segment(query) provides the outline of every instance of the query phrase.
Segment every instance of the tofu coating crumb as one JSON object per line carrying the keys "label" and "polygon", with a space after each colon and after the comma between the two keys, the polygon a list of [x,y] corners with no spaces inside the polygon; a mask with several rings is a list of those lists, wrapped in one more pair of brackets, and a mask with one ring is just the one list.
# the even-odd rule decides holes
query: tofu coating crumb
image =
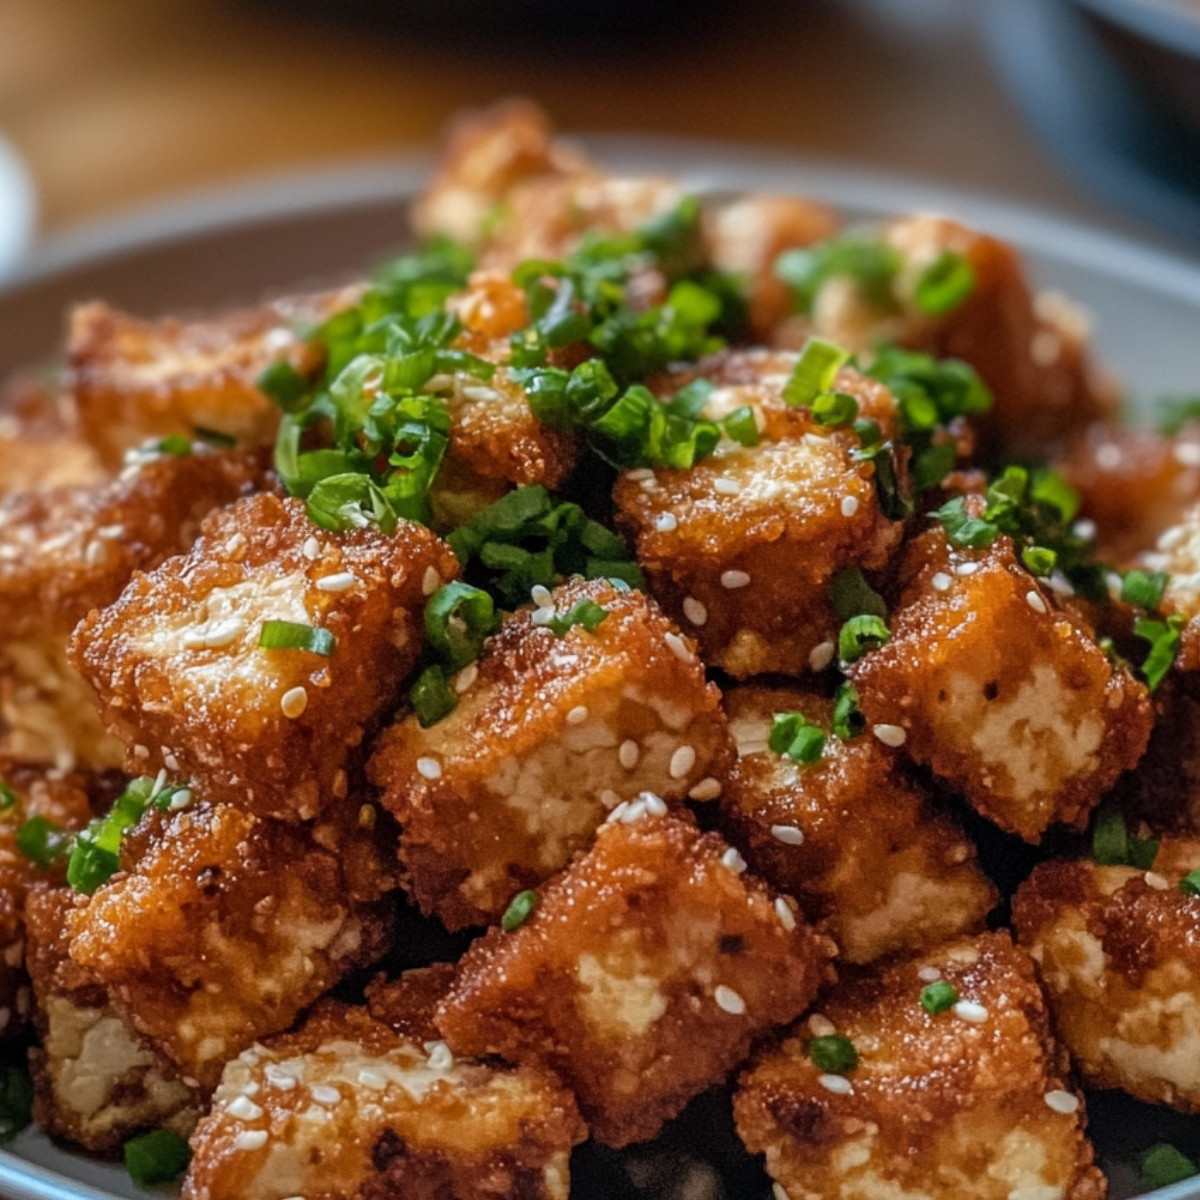
{"label": "tofu coating crumb", "polygon": [[516,1068],[457,1059],[439,1042],[420,1043],[397,1033],[358,1008],[323,1000],[296,1031],[258,1044],[227,1065],[210,1114],[203,1119],[192,1138],[193,1159],[183,1187],[183,1200],[273,1200],[300,1195],[332,1200],[443,1200],[451,1196],[458,1200],[567,1200],[570,1186],[569,1153],[587,1134],[570,1094],[549,1073],[527,1065]]}
{"label": "tofu coating crumb", "polygon": [[104,986],[128,1025],[207,1089],[216,1085],[224,1063],[258,1039],[286,1029],[297,1015],[352,969],[373,963],[387,948],[390,931],[389,908],[382,895],[392,882],[370,834],[353,823],[309,829],[258,818],[234,807],[203,805],[171,815],[151,814],[131,841],[123,869],[69,916],[70,958]]}
{"label": "tofu coating crumb", "polygon": [[[880,1196],[956,1200],[1102,1200],[1106,1186],[1084,1134],[1084,1101],[1066,1084],[1066,1058],[1052,1038],[1044,1001],[1031,961],[1004,932],[957,940],[923,953],[848,973],[820,999],[821,1029],[849,1039],[857,1051],[859,1065],[844,1075],[826,1074],[809,1057],[816,1017],[793,1028],[744,1073],[733,1102],[737,1129],[751,1153],[765,1153],[768,1172],[792,1200],[877,1200]],[[962,997],[956,1009],[929,1015],[919,997],[932,968]]]}
{"label": "tofu coating crumb", "polygon": [[534,912],[514,933],[494,929],[472,946],[459,964],[453,988],[436,1013],[437,1025],[455,1054],[498,1054],[509,1062],[546,1064],[572,1088],[595,1140],[614,1147],[649,1138],[695,1094],[722,1081],[745,1056],[754,1038],[804,1011],[829,971],[833,945],[800,921],[783,923],[765,886],[741,872],[718,835],[701,833],[680,817],[643,815],[631,821],[614,819],[600,829],[593,847],[542,889]]}
{"label": "tofu coating crumb", "polygon": [[[891,724],[904,731],[903,751],[957,788],[977,811],[1004,829],[1034,843],[1053,823],[1082,827],[1102,794],[1142,756],[1154,715],[1146,689],[1126,668],[1113,665],[1088,630],[1017,562],[1010,539],[1001,537],[986,550],[954,550],[938,528],[911,542],[900,570],[904,582],[898,606],[890,617],[891,641],[849,666],[869,725]],[[934,583],[952,581],[944,591]]]}
{"label": "tofu coating crumb", "polygon": [[893,951],[918,949],[979,928],[998,897],[976,862],[974,846],[949,818],[935,811],[931,797],[875,738],[865,734],[847,743],[829,733],[820,761],[807,766],[770,750],[768,742],[774,713],[800,712],[810,724],[829,730],[833,703],[808,690],[739,688],[726,693],[723,701],[740,759],[726,779],[721,798],[721,823],[728,838],[743,852],[752,871],[799,902],[806,916],[838,943],[843,961],[861,964]]}
{"label": "tofu coating crumb", "polygon": [[[861,445],[854,431],[819,426],[807,408],[787,406],[781,395],[796,356],[750,350],[712,360],[698,375],[718,385],[704,413],[720,417],[746,404],[757,411],[763,438],[754,448],[723,440],[714,453],[688,470],[657,469],[650,478],[638,471],[622,473],[614,490],[617,525],[632,542],[653,594],[680,626],[697,639],[704,661],[740,678],[766,673],[806,674],[814,648],[836,636],[839,623],[828,597],[828,585],[836,573],[851,566],[870,571],[884,567],[902,536],[903,524],[886,519],[880,510],[872,463],[855,462],[853,451]],[[889,430],[895,421],[893,397],[881,386],[846,368],[837,376],[836,389],[855,395],[862,414]]]}
{"label": "tofu coating crumb", "polygon": [[[212,516],[192,551],[134,579],[112,606],[90,613],[73,635],[72,660],[102,698],[105,724],[126,744],[128,770],[151,773],[174,758],[170,769],[191,780],[205,799],[289,819],[310,818],[334,801],[362,741],[391,705],[421,650],[425,574],[432,569],[442,581],[454,578],[459,566],[449,549],[426,528],[405,522],[390,537],[370,527],[333,535],[309,522],[303,501],[260,494]],[[276,619],[326,630],[336,639],[330,656],[299,649],[270,649],[259,646],[263,623]],[[311,559],[303,549],[315,539],[318,555]],[[138,745],[149,749],[148,758],[135,755]]]}
{"label": "tofu coating crumb", "polygon": [[1013,920],[1020,940],[1037,962],[1058,1032],[1085,1082],[1098,1087],[1116,1087],[1142,1099],[1189,1112],[1200,1112],[1200,1011],[1195,1000],[1200,988],[1200,900],[1178,890],[1179,879],[1200,867],[1200,837],[1162,837],[1152,872],[1082,861],[1042,863],[1013,899]]}
{"label": "tofu coating crumb", "polygon": [[[403,825],[399,853],[405,886],[425,913],[435,913],[451,929],[497,922],[516,892],[539,885],[590,843],[595,831],[615,806],[648,791],[668,804],[681,804],[691,788],[726,764],[731,753],[717,688],[705,682],[703,667],[652,599],[636,591],[621,591],[606,580],[573,580],[554,590],[548,605],[512,614],[486,646],[455,711],[425,730],[411,714],[383,734],[368,768],[372,782],[383,789],[382,802]],[[608,613],[592,633],[576,624],[559,637],[544,621],[590,600]]]}

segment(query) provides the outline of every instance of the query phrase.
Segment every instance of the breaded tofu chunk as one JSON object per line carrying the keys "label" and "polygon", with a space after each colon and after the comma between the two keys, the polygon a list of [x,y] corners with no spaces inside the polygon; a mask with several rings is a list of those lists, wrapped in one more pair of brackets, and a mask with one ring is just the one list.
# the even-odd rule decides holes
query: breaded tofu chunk
{"label": "breaded tofu chunk", "polygon": [[[789,1200],[1066,1200],[1102,1200],[1106,1186],[1084,1134],[1083,1100],[1066,1082],[1066,1058],[1052,1038],[1044,1000],[1029,957],[1013,945],[1007,932],[954,941],[919,955],[847,974],[820,1001],[820,1011],[794,1028],[745,1073],[733,1103],[737,1128],[749,1151],[766,1155],[767,1170]],[[943,1011],[928,1012],[922,1003],[922,990],[935,981],[951,986],[955,997]],[[826,1056],[833,1044],[816,1039],[848,1038],[858,1058],[852,1070]]]}
{"label": "breaded tofu chunk", "polygon": [[1200,869],[1200,836],[1163,837],[1151,871],[1119,866],[1099,866],[1089,861],[1042,863],[1017,893],[1012,908],[1017,937],[1037,961],[1058,1032],[1086,1083],[1100,1087],[1116,1087],[1142,1099],[1195,1113],[1200,1108],[1200,897],[1180,889],[1180,879]]}
{"label": "breaded tofu chunk", "polygon": [[102,482],[108,475],[93,447],[81,435],[72,405],[59,395],[50,383],[31,375],[19,375],[0,385],[0,495],[60,486],[78,486]]}
{"label": "breaded tofu chunk", "polygon": [[357,289],[345,290],[286,299],[224,317],[191,322],[169,319],[146,321],[91,302],[71,312],[64,383],[75,404],[84,434],[108,467],[120,465],[124,453],[148,440],[173,435],[193,436],[197,430],[207,430],[255,448],[272,444],[281,410],[257,386],[258,377],[271,364],[284,360],[302,374],[313,375],[322,363],[321,347],[304,339],[305,330],[355,302]]}
{"label": "breaded tofu chunk", "polygon": [[[936,812],[927,793],[899,767],[892,752],[866,734],[845,742],[830,732],[833,703],[814,692],[791,689],[738,688],[725,693],[724,704],[739,761],[725,780],[721,800],[722,829],[743,853],[754,872],[774,887],[796,898],[806,916],[837,941],[843,960],[860,964],[897,950],[916,949],[980,928],[997,895],[975,861],[974,847],[950,819]],[[773,716],[797,712],[827,735],[819,760],[807,765],[769,748]]]}
{"label": "breaded tofu chunk", "polygon": [[40,1046],[29,1052],[35,1090],[34,1118],[51,1136],[74,1142],[94,1152],[115,1152],[128,1137],[144,1129],[166,1127],[187,1138],[200,1114],[200,1099],[164,1056],[144,1044],[110,1003],[106,990],[68,956],[67,923],[80,897],[67,887],[42,885],[32,890],[27,903],[30,972],[35,999]]}
{"label": "breaded tofu chunk", "polygon": [[[573,580],[556,589],[537,610],[511,614],[475,663],[458,676],[459,703],[452,713],[425,729],[414,714],[403,718],[380,738],[368,773],[383,791],[382,803],[403,825],[399,851],[407,888],[425,913],[435,913],[451,929],[497,922],[516,892],[540,884],[589,844],[597,827],[617,804],[647,791],[673,804],[723,766],[730,753],[717,687],[706,683],[702,664],[652,599],[604,580]],[[559,633],[550,625],[589,603],[605,610],[592,629],[577,623]]]}
{"label": "breaded tofu chunk", "polygon": [[[623,472],[615,487],[616,522],[632,543],[656,600],[699,642],[704,660],[738,678],[767,673],[803,674],[816,651],[834,639],[839,625],[827,592],[835,574],[850,567],[882,569],[902,535],[903,525],[882,515],[872,464],[854,458],[862,442],[853,430],[820,426],[806,407],[790,407],[781,397],[796,356],[752,350],[730,354],[701,375],[717,385],[703,414],[719,417],[747,405],[757,412],[763,439],[751,448],[723,439],[714,453],[687,470],[646,468]],[[894,400],[884,387],[847,368],[837,375],[836,389],[854,395],[863,417],[876,420],[887,433],[894,427]]]}
{"label": "breaded tofu chunk", "polygon": [[[427,596],[458,571],[457,559],[427,528],[405,522],[390,537],[371,526],[333,534],[310,522],[303,501],[259,494],[212,516],[191,551],[133,579],[115,603],[88,616],[72,638],[72,660],[102,698],[104,724],[126,744],[130,770],[152,773],[161,767],[196,784],[205,799],[288,819],[307,818],[346,796],[347,768],[373,722],[394,704],[399,687],[420,653],[422,616]],[[298,647],[260,645],[268,622],[284,622],[292,633],[313,639]]]}
{"label": "breaded tofu chunk", "polygon": [[714,834],[703,834],[678,816],[655,816],[654,807],[643,802],[618,809],[598,833],[594,846],[542,890],[532,913],[514,932],[496,928],[473,945],[461,961],[452,991],[438,1009],[436,1022],[455,1054],[497,1054],[511,1062],[546,1064],[572,1088],[595,1140],[614,1147],[649,1138],[695,1094],[722,1081],[747,1053],[754,1038],[803,1012],[826,977],[833,945],[805,925],[785,898],[773,899],[761,882],[746,875],[739,855]]}
{"label": "breaded tofu chunk", "polygon": [[248,1049],[227,1066],[211,1110],[192,1136],[193,1160],[182,1190],[185,1200],[279,1200],[300,1195],[331,1200],[567,1200],[570,1187],[569,1150],[587,1135],[571,1095],[547,1072],[531,1066],[511,1067],[456,1060],[442,1041],[418,1042],[396,1033],[360,1009],[324,1000],[297,1030]]}
{"label": "breaded tofu chunk", "polygon": [[886,745],[897,748],[959,789],[977,811],[1004,829],[1034,843],[1054,823],[1081,827],[1102,794],[1141,757],[1149,735],[1153,711],[1145,688],[1125,667],[1114,665],[1058,597],[1018,563],[1010,539],[1001,536],[987,549],[955,549],[938,527],[909,544],[899,604],[890,618],[891,641],[847,667],[874,736]]}
{"label": "breaded tofu chunk", "polygon": [[1154,549],[1138,556],[1133,564],[1146,570],[1166,572],[1169,576],[1161,606],[1163,613],[1176,614],[1184,621],[1175,666],[1178,670],[1191,674],[1200,670],[1200,502],[1186,507],[1177,520],[1160,534]]}
{"label": "breaded tofu chunk", "polygon": [[191,546],[203,518],[212,510],[263,487],[268,477],[258,456],[239,452],[216,452],[199,445],[187,454],[146,452],[114,481],[89,486],[52,488],[0,498],[0,617],[5,633],[0,640],[0,712],[6,728],[0,742],[3,753],[18,760],[70,769],[76,762],[96,770],[121,765],[120,743],[104,733],[93,692],[66,661],[66,643],[73,626],[92,609],[112,603],[136,569],[149,570]]}
{"label": "breaded tofu chunk", "polygon": [[175,814],[148,814],[149,836],[132,839],[121,871],[69,916],[70,958],[105,987],[121,1015],[144,1039],[167,1055],[186,1076],[211,1089],[218,1082],[223,1065],[256,1040],[287,1028],[299,1013],[352,969],[372,963],[385,951],[390,927],[388,902],[380,898],[393,882],[371,832],[356,824],[356,809],[339,824],[309,828],[261,819],[232,806],[201,805]]}

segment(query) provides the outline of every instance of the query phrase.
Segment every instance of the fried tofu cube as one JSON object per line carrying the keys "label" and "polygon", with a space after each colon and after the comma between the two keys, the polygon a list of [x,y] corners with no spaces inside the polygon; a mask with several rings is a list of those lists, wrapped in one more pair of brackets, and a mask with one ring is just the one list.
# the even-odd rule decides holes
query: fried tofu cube
{"label": "fried tofu cube", "polygon": [[571,1096],[550,1073],[531,1066],[511,1067],[456,1059],[441,1041],[422,1043],[398,1034],[360,1009],[324,1000],[297,1030],[248,1049],[227,1066],[211,1110],[192,1136],[193,1159],[183,1187],[183,1200],[276,1200],[301,1195],[333,1200],[447,1200],[566,1200],[570,1189],[569,1150],[587,1135]]}
{"label": "fried tofu cube", "polygon": [[[497,922],[516,892],[540,884],[586,846],[611,809],[645,791],[675,804],[722,765],[730,750],[716,687],[705,682],[703,666],[651,598],[605,581],[574,580],[555,590],[540,609],[511,614],[477,661],[458,676],[459,704],[452,713],[425,729],[414,714],[402,719],[381,737],[369,768],[371,780],[383,790],[382,803],[404,827],[399,850],[406,886],[425,913],[435,913],[451,929]],[[590,602],[606,612],[593,630],[577,623],[559,635],[548,624]]]}
{"label": "fried tofu cube", "polygon": [[437,1011],[437,1024],[455,1054],[497,1054],[511,1062],[546,1064],[572,1088],[595,1140],[614,1147],[649,1138],[694,1095],[719,1082],[746,1056],[752,1041],[773,1026],[792,1020],[807,1007],[828,972],[833,945],[806,926],[786,899],[773,897],[716,834],[702,834],[686,820],[669,815],[658,817],[644,804],[618,809],[598,833],[594,847],[543,888],[531,915],[513,933],[496,928],[474,944],[460,962],[453,989]]}
{"label": "fried tofu cube", "polygon": [[422,1044],[441,1039],[434,1021],[436,1007],[449,991],[455,975],[455,965],[448,961],[408,970],[392,981],[380,974],[364,991],[370,1017],[411,1041]]}
{"label": "fried tofu cube", "polygon": [[[1031,961],[1004,932],[954,941],[929,951],[844,975],[820,1002],[820,1011],[792,1029],[775,1048],[767,1049],[743,1076],[733,1104],[738,1131],[751,1153],[765,1153],[768,1172],[789,1200],[873,1200],[885,1196],[921,1197],[925,1200],[1103,1200],[1105,1184],[1084,1134],[1083,1099],[1066,1081],[1066,1057],[1053,1041],[1044,1001]],[[815,1038],[848,1038],[857,1053],[857,1067],[835,1074],[813,1061]],[[922,989],[935,980],[951,985],[959,998],[950,1009],[930,1014],[922,1004]]]}
{"label": "fried tofu cube", "polygon": [[[863,964],[889,952],[918,949],[979,928],[998,897],[975,860],[974,847],[950,819],[935,810],[929,795],[876,739],[863,735],[847,742],[830,733],[833,704],[815,692],[789,689],[738,688],[725,693],[724,703],[739,758],[724,782],[721,798],[721,823],[727,837],[743,852],[752,870],[775,888],[796,897],[805,915],[838,943],[843,961]],[[806,765],[770,749],[769,741],[774,714],[797,713],[827,734],[820,760]]]}
{"label": "fried tofu cube", "polygon": [[78,486],[103,482],[108,475],[93,447],[82,438],[72,406],[46,383],[31,375],[19,375],[0,386],[0,494],[11,494],[60,486]]}
{"label": "fried tofu cube", "polygon": [[127,1138],[144,1129],[166,1127],[187,1138],[200,1114],[200,1099],[165,1057],[143,1043],[109,1001],[107,991],[68,957],[67,923],[80,897],[69,888],[41,885],[28,898],[29,967],[36,1003],[35,1019],[41,1043],[29,1053],[35,1089],[34,1118],[53,1137],[68,1140],[95,1152],[116,1152]]}
{"label": "fried tofu cube", "polygon": [[1189,675],[1200,670],[1200,502],[1186,507],[1176,521],[1161,533],[1154,549],[1138,556],[1133,564],[1149,571],[1160,571],[1169,574],[1161,607],[1164,613],[1176,614],[1185,620],[1175,663],[1176,669]]}
{"label": "fried tofu cube", "polygon": [[394,882],[370,831],[354,824],[357,810],[339,824],[309,828],[261,819],[231,806],[202,805],[170,815],[148,814],[149,829],[130,848],[141,851],[68,918],[70,959],[108,990],[112,1002],[129,1026],[203,1087],[215,1087],[224,1064],[256,1040],[287,1028],[302,1009],[322,995],[350,970],[373,963],[387,947],[390,910],[384,894]]}
{"label": "fried tofu cube", "polygon": [[121,744],[107,735],[99,719],[94,693],[66,660],[66,644],[72,628],[92,609],[113,602],[136,569],[149,570],[192,545],[201,521],[210,511],[262,487],[268,477],[258,456],[242,453],[218,453],[201,446],[184,455],[149,453],[111,482],[89,486],[52,488],[0,498],[0,616],[6,636],[0,640],[0,713],[6,727],[0,743],[3,754],[26,762],[52,764],[69,771],[76,762],[96,771],[121,765]]}
{"label": "fried tofu cube", "polygon": [[[748,351],[733,354],[702,374],[717,385],[704,415],[722,416],[744,405],[757,410],[763,439],[752,448],[724,439],[713,454],[687,470],[647,468],[623,472],[614,491],[617,524],[633,544],[653,593],[667,612],[698,640],[704,660],[739,679],[766,673],[802,674],[808,671],[814,652],[832,642],[839,624],[827,594],[835,574],[852,566],[871,571],[884,567],[902,535],[903,525],[882,515],[872,463],[855,461],[860,438],[852,430],[821,427],[808,409],[785,404],[781,394],[796,356]],[[877,420],[886,431],[894,426],[894,400],[885,388],[848,369],[838,374],[837,389],[856,396],[863,416]]]}
{"label": "fried tofu cube", "polygon": [[119,466],[125,453],[148,440],[205,430],[236,439],[240,444],[258,448],[272,444],[281,412],[256,384],[266,367],[284,360],[304,375],[313,375],[322,363],[322,350],[303,338],[303,330],[355,302],[358,291],[345,290],[280,300],[257,309],[210,320],[184,322],[173,319],[147,321],[118,312],[101,303],[82,304],[71,313],[64,383],[76,406],[83,432],[107,466]]}
{"label": "fried tofu cube", "polygon": [[[260,494],[212,516],[192,550],[133,580],[113,605],[89,614],[73,635],[72,660],[101,698],[106,726],[126,744],[130,770],[152,773],[162,767],[195,783],[206,800],[237,805],[258,814],[305,820],[346,795],[348,768],[373,723],[389,709],[422,648],[422,613],[428,595],[457,573],[457,559],[424,527],[404,522],[391,537],[371,527],[331,534],[309,521],[303,501]],[[267,621],[307,627],[317,648],[267,648],[259,644]]]}
{"label": "fried tofu cube", "polygon": [[1042,585],[1017,562],[1011,541],[1003,536],[983,550],[953,548],[938,528],[912,542],[901,573],[907,580],[890,621],[891,640],[847,668],[874,736],[886,745],[897,748],[960,790],[978,812],[1011,833],[1033,843],[1054,823],[1082,827],[1099,798],[1145,751],[1153,713],[1145,687],[1125,667],[1113,664],[1053,590]]}
{"label": "fried tofu cube", "polygon": [[1052,861],[1039,865],[1014,898],[1013,917],[1019,939],[1037,962],[1058,1032],[1084,1081],[1096,1087],[1117,1087],[1139,1098],[1192,1113],[1200,1109],[1200,898],[1179,888],[1180,879],[1200,868],[1200,836],[1162,837],[1152,870],[1097,865],[1089,861]]}

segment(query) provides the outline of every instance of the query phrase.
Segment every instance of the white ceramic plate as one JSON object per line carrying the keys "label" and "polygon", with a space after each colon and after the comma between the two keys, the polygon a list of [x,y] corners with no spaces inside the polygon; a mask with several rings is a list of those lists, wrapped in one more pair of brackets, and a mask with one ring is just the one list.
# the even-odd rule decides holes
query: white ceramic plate
{"label": "white ceramic plate", "polygon": [[35,224],[35,194],[31,178],[22,160],[9,142],[0,137],[0,279],[6,278],[29,250],[33,237]]}

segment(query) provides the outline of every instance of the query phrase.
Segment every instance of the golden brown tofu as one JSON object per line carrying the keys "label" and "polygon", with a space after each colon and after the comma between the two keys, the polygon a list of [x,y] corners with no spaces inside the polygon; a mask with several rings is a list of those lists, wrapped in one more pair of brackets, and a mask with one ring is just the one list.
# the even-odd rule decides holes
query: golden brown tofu
{"label": "golden brown tofu", "polygon": [[211,1110],[192,1136],[193,1160],[183,1188],[184,1200],[277,1200],[300,1195],[328,1200],[515,1200],[566,1200],[570,1189],[569,1154],[587,1134],[570,1094],[549,1073],[530,1066],[510,1067],[455,1059],[442,1041],[418,1042],[398,1034],[360,1009],[324,1000],[297,1030],[248,1049],[227,1066]]}
{"label": "golden brown tofu", "polygon": [[[88,615],[71,642],[73,661],[101,698],[106,726],[127,746],[129,770],[152,773],[161,767],[196,784],[205,799],[289,819],[308,818],[347,795],[347,771],[372,725],[395,703],[399,687],[420,654],[425,598],[459,570],[456,558],[427,528],[404,522],[391,537],[370,526],[334,534],[311,523],[303,501],[260,494],[212,516],[191,551],[135,578],[114,604]],[[323,653],[305,648],[269,648],[259,645],[266,621],[305,627],[328,642]]]}
{"label": "golden brown tofu", "polygon": [[102,482],[108,475],[92,446],[82,438],[72,404],[56,393],[51,384],[30,374],[17,376],[0,385],[0,495],[60,486],[78,486]]}
{"label": "golden brown tofu", "polygon": [[[808,408],[787,406],[780,395],[796,358],[788,354],[745,350],[718,360],[702,374],[717,384],[704,414],[719,417],[745,405],[757,410],[763,440],[749,449],[725,438],[713,454],[688,470],[645,468],[622,473],[614,492],[617,525],[633,543],[656,600],[698,641],[705,662],[739,678],[772,672],[801,675],[836,635],[838,623],[827,593],[832,576],[847,568],[882,569],[903,534],[903,524],[887,519],[880,510],[872,463],[855,461],[858,434],[817,424]],[[894,400],[885,388],[848,369],[838,374],[837,389],[855,395],[862,413],[889,431],[894,424]]]}
{"label": "golden brown tofu", "polygon": [[173,814],[147,816],[148,832],[127,847],[122,870],[69,916],[70,959],[106,988],[116,1009],[134,1030],[204,1088],[215,1087],[224,1064],[256,1040],[287,1028],[302,1009],[322,995],[350,970],[374,962],[386,948],[390,928],[388,903],[380,898],[393,883],[371,831],[358,826],[356,807],[345,820],[313,829],[261,819],[231,806],[202,805]]}
{"label": "golden brown tofu", "polygon": [[381,975],[365,988],[365,995],[370,1016],[410,1041],[421,1043],[440,1040],[440,1034],[434,1022],[436,1007],[448,992],[455,976],[455,965],[448,961],[406,971],[396,979],[390,980]]}
{"label": "golden brown tofu", "polygon": [[1176,614],[1185,620],[1175,664],[1177,669],[1190,675],[1200,669],[1200,550],[1200,502],[1186,507],[1177,520],[1160,534],[1154,549],[1135,557],[1134,565],[1150,571],[1162,571],[1169,575],[1161,607],[1165,613]]}
{"label": "golden brown tofu", "polygon": [[30,1062],[35,1086],[34,1119],[49,1134],[97,1152],[115,1152],[128,1137],[144,1129],[166,1127],[187,1138],[200,1114],[200,1100],[194,1089],[181,1081],[176,1068],[161,1054],[143,1044],[111,1003],[105,989],[68,956],[67,922],[81,898],[69,888],[42,885],[31,891],[27,903],[29,966],[33,986],[40,1046],[30,1051]]}
{"label": "golden brown tofu", "polygon": [[1099,866],[1089,861],[1043,863],[1017,893],[1012,914],[1019,939],[1037,961],[1057,1030],[1085,1082],[1098,1087],[1116,1087],[1143,1099],[1191,1112],[1200,1111],[1200,900],[1179,888],[1180,879],[1200,868],[1200,837],[1163,837],[1151,871],[1119,866]]}
{"label": "golden brown tofu", "polygon": [[1145,687],[1125,668],[1114,665],[1051,588],[1043,585],[1016,561],[1011,541],[1003,536],[983,550],[953,548],[938,528],[911,543],[902,572],[906,582],[890,622],[891,641],[848,667],[873,735],[936,773],[961,791],[976,810],[1004,829],[1033,843],[1054,823],[1081,827],[1102,794],[1141,757],[1149,735],[1153,712]]}
{"label": "golden brown tofu", "polygon": [[[892,753],[867,734],[846,742],[829,732],[833,703],[808,690],[741,688],[726,692],[723,702],[739,757],[725,781],[721,799],[722,827],[756,873],[772,886],[797,898],[806,916],[838,943],[843,961],[863,964],[891,951],[914,950],[979,928],[998,897],[975,861],[974,847],[950,819],[935,811],[928,794],[899,768]],[[773,714],[795,712],[828,734],[819,761],[806,765],[769,749]]]}
{"label": "golden brown tofu", "polygon": [[125,453],[148,440],[207,430],[254,448],[272,444],[281,411],[257,386],[257,378],[271,364],[285,360],[304,375],[313,375],[323,363],[320,347],[303,339],[305,330],[355,302],[360,289],[349,289],[279,300],[259,308],[212,319],[190,322],[168,319],[148,321],[124,314],[98,302],[81,305],[71,313],[64,383],[77,408],[83,432],[108,467],[119,466]]}
{"label": "golden brown tofu", "polygon": [[7,635],[0,642],[0,711],[6,727],[0,746],[12,758],[70,769],[75,762],[96,770],[121,765],[120,743],[105,735],[93,692],[66,660],[66,643],[73,626],[92,609],[113,602],[136,569],[149,570],[192,545],[201,521],[209,512],[265,485],[269,479],[257,455],[214,451],[199,445],[188,455],[147,453],[113,481],[84,487],[59,487],[0,498],[0,619]]}
{"label": "golden brown tofu", "polygon": [[437,1024],[455,1054],[497,1054],[511,1062],[546,1064],[572,1088],[595,1139],[614,1147],[649,1138],[695,1094],[719,1082],[745,1057],[755,1036],[802,1013],[826,976],[833,945],[804,925],[787,899],[774,899],[760,882],[746,875],[741,857],[714,834],[700,834],[690,823],[640,804],[618,808],[598,833],[594,846],[542,890],[530,917],[512,933],[496,928],[472,946],[460,963],[452,992],[437,1010]]}
{"label": "golden brown tofu", "polygon": [[[1028,956],[1013,946],[1007,932],[954,941],[922,954],[847,974],[820,1000],[820,1011],[792,1029],[775,1048],[767,1049],[744,1075],[733,1104],[738,1131],[751,1153],[765,1153],[767,1170],[789,1200],[878,1200],[882,1197],[969,1200],[1102,1200],[1106,1186],[1084,1134],[1083,1098],[1067,1083],[1065,1054],[1054,1044],[1042,994]],[[848,1038],[857,1053],[857,1067],[838,1073],[812,1061],[815,1038]],[[921,1003],[922,989],[935,980],[952,985],[959,999],[950,1009],[930,1015]]]}
{"label": "golden brown tofu", "polygon": [[[554,591],[538,609],[511,614],[477,661],[457,676],[458,707],[425,730],[411,714],[382,735],[368,771],[383,792],[382,801],[404,827],[399,850],[406,886],[425,913],[436,913],[450,929],[497,922],[515,893],[540,884],[589,844],[597,827],[617,805],[646,791],[673,805],[723,766],[730,753],[717,687],[706,683],[702,663],[650,598],[603,581],[572,580]],[[593,632],[578,623],[559,635],[547,623],[590,601],[607,612]]]}

